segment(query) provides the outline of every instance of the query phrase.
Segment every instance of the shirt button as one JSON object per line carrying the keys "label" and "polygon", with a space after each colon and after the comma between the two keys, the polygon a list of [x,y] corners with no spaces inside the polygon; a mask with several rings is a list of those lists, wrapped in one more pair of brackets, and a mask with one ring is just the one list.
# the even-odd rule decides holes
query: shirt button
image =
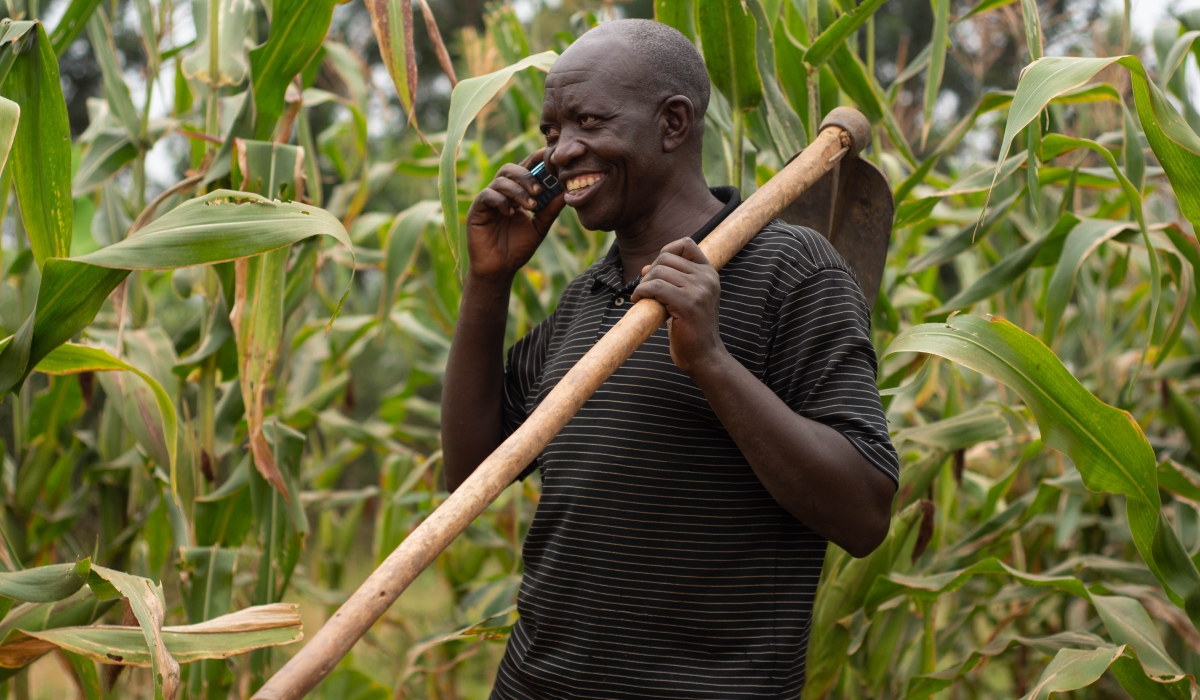
{"label": "shirt button", "polygon": [[624,297],[619,296],[615,299],[614,304],[619,307],[623,305],[625,301]]}

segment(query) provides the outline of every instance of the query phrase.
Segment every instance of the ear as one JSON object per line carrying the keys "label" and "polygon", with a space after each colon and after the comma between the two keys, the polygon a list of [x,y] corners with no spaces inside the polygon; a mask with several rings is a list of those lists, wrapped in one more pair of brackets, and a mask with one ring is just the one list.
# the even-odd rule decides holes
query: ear
{"label": "ear", "polygon": [[689,98],[682,95],[676,95],[665,100],[660,108],[660,121],[663,127],[663,151],[667,153],[674,152],[687,142],[695,126],[695,109]]}

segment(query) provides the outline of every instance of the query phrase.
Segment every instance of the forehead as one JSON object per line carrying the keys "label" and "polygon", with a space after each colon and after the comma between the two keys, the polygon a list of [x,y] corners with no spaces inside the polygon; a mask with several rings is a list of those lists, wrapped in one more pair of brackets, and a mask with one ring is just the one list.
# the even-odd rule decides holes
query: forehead
{"label": "forehead", "polygon": [[592,38],[588,35],[573,44],[556,62],[547,77],[545,85],[545,108],[567,108],[595,100],[616,101],[620,104],[639,103],[650,100],[650,93],[647,89],[646,68],[638,55],[621,36],[606,34]]}

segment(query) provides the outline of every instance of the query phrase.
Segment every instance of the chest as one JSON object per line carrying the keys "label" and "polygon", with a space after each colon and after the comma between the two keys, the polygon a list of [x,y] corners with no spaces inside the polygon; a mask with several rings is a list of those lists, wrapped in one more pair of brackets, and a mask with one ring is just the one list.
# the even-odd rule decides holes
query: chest
{"label": "chest", "polygon": [[[604,383],[580,413],[582,418],[659,422],[664,420],[677,429],[693,423],[698,428],[720,427],[700,388],[677,367],[671,357],[668,328],[665,323]],[[554,330],[549,340],[540,379],[528,398],[528,409],[532,410],[597,342],[620,321],[631,308],[632,285],[619,290],[597,284],[597,288],[563,301],[560,305]],[[723,273],[719,320],[720,334],[727,349],[740,363],[761,379],[769,356],[778,304],[770,284],[737,284]]]}

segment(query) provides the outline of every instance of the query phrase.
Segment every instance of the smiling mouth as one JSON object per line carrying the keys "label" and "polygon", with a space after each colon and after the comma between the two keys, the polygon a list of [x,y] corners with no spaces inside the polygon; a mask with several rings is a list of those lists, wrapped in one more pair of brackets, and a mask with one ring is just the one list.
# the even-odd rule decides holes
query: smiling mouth
{"label": "smiling mouth", "polygon": [[591,173],[573,177],[566,181],[566,188],[568,193],[573,194],[581,194],[593,185],[604,179],[605,175],[601,173]]}

